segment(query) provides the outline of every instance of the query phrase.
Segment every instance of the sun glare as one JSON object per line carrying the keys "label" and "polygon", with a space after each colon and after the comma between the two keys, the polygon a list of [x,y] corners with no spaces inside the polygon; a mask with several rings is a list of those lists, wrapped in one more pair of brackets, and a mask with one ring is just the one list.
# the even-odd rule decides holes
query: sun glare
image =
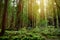
{"label": "sun glare", "polygon": [[46,8],[48,4],[48,0],[36,0],[36,4],[37,3],[39,7],[38,11],[40,14],[41,11],[40,6],[42,6],[41,3],[41,1],[43,1],[44,9],[45,12],[46,10]]}
{"label": "sun glare", "polygon": [[39,14],[41,11],[40,7],[38,10]]}
{"label": "sun glare", "polygon": [[48,0],[44,0],[44,7],[46,7],[48,3]]}
{"label": "sun glare", "polygon": [[36,0],[36,2],[39,6],[40,4],[40,0]]}

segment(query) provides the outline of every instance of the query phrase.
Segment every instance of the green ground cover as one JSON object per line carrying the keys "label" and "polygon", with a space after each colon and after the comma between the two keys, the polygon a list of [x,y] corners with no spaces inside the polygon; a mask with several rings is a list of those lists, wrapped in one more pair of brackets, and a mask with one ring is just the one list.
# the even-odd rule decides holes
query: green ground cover
{"label": "green ground cover", "polygon": [[50,27],[46,27],[42,28],[44,27],[38,28],[38,27],[30,29],[31,30],[24,28],[26,27],[23,28],[18,31],[10,31],[6,30],[4,36],[0,36],[0,39],[3,40],[60,40],[60,32],[59,28]]}

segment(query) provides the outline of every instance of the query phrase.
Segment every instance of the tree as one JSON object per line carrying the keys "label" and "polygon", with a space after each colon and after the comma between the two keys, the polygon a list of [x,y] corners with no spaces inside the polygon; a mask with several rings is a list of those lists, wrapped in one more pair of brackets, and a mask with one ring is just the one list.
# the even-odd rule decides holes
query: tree
{"label": "tree", "polygon": [[4,0],[5,3],[4,8],[3,14],[2,23],[2,29],[0,35],[1,37],[5,32],[6,22],[7,10],[8,0]]}
{"label": "tree", "polygon": [[[17,8],[16,19],[16,24],[15,22],[17,30],[20,29],[18,28],[22,26],[21,14],[23,6],[22,4],[22,0],[19,0],[18,4],[17,3]],[[17,0],[17,1],[18,1],[18,0]]]}

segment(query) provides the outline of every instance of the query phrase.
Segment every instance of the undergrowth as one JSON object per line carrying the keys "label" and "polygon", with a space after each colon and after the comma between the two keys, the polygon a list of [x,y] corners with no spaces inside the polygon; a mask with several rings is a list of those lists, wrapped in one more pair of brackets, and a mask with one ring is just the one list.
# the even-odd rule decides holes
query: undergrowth
{"label": "undergrowth", "polygon": [[58,38],[60,34],[60,30],[51,26],[52,27],[48,26],[50,27],[38,27],[30,29],[26,29],[26,27],[23,28],[18,31],[10,31],[6,30],[4,36],[1,36],[0,39],[3,40],[1,39],[6,40],[43,40],[54,39],[58,39]]}

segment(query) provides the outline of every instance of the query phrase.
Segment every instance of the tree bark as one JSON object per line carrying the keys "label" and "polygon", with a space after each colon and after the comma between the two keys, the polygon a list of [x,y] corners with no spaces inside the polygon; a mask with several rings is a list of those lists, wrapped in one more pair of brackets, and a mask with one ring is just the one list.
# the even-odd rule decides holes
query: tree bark
{"label": "tree bark", "polygon": [[22,26],[21,14],[20,14],[22,10],[23,5],[22,4],[22,0],[19,0],[17,7],[18,10],[17,11],[16,18],[17,16],[16,23],[16,27],[15,25],[16,29],[16,30],[20,29],[18,28]]}
{"label": "tree bark", "polygon": [[2,27],[1,31],[0,36],[3,36],[5,32],[5,26],[6,28],[5,24],[6,26],[6,21],[7,9],[8,0],[4,0],[5,2],[3,14],[2,23]]}

